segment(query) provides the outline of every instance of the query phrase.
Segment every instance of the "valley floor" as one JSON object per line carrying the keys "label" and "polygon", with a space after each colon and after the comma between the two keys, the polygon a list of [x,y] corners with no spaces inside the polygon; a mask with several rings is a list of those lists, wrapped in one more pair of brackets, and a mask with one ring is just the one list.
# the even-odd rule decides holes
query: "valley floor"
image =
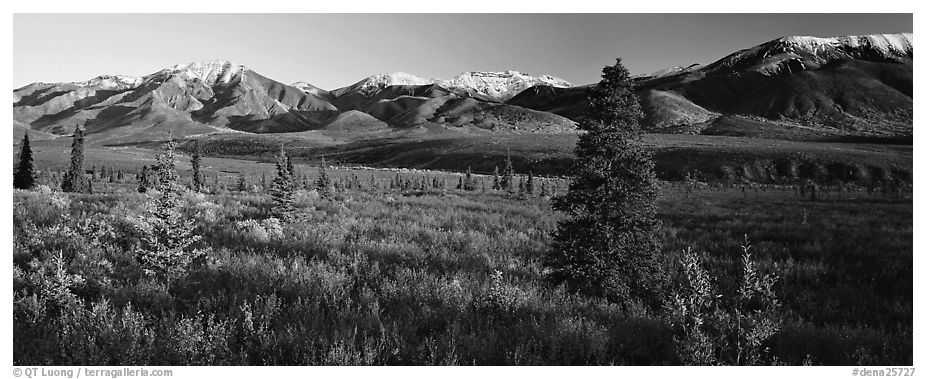
{"label": "valley floor", "polygon": [[[625,309],[566,292],[543,281],[541,261],[559,216],[550,209],[549,198],[452,189],[458,174],[447,174],[444,189],[389,189],[395,177],[417,181],[421,174],[345,169],[334,174],[340,178],[360,177],[363,189],[341,190],[333,199],[320,199],[314,191],[299,191],[296,206],[302,218],[290,223],[269,219],[270,197],[252,188],[244,192],[231,191],[236,174],[224,176],[215,195],[184,195],[183,214],[194,220],[206,257],[186,278],[166,285],[146,278],[132,254],[138,238],[134,231],[145,215],[146,195],[134,192],[134,178],[94,184],[101,194],[77,195],[44,190],[14,192],[14,365],[159,365],[478,364],[565,365],[592,364],[671,365],[680,363],[673,337],[678,334],[656,311],[637,306]],[[690,192],[677,182],[664,185],[659,215],[662,220],[663,261],[674,282],[679,280],[677,257],[686,246],[708,255],[708,266],[724,293],[732,290],[743,234],[749,234],[762,272],[774,272],[781,277],[776,289],[785,311],[783,329],[769,341],[768,363],[842,365],[912,365],[912,199],[859,192],[830,192],[813,202],[790,189],[767,187],[696,187]],[[214,172],[258,162],[206,160]],[[102,155],[91,151],[88,165],[121,164]],[[380,179],[376,191],[366,185],[369,176]],[[37,153],[38,168],[43,168],[44,153]]]}
{"label": "valley floor", "polygon": [[[516,172],[547,176],[560,176],[568,171],[577,134],[522,134],[449,132],[407,132],[384,135],[375,139],[331,141],[332,137],[309,133],[263,134],[216,134],[197,137],[205,156],[204,164],[208,172],[227,176],[273,174],[273,157],[283,143],[288,153],[307,173],[315,169],[323,156],[329,164],[350,166],[359,165],[383,168],[408,168],[460,172],[470,169],[475,173],[492,174],[496,168],[504,168],[506,156],[510,155]],[[854,184],[867,187],[912,186],[913,143],[858,139],[843,142],[835,141],[821,142],[713,135],[646,134],[644,142],[653,155],[657,176],[664,180],[679,181],[691,176],[696,180],[712,182],[795,184],[807,180],[826,185]],[[85,153],[90,165],[132,171],[153,163],[159,143],[144,143],[135,145],[115,146],[89,145]],[[64,170],[69,160],[70,137],[33,141],[37,168],[50,170]],[[189,170],[189,157],[181,159],[178,169]],[[188,154],[192,148],[192,141],[185,141],[180,146]]]}

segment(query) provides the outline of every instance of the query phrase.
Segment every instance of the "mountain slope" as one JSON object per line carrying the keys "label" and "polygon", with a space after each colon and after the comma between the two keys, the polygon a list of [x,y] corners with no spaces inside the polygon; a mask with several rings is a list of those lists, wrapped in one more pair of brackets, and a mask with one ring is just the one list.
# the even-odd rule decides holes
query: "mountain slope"
{"label": "mountain slope", "polygon": [[[844,133],[894,135],[912,135],[912,69],[913,50],[911,34],[880,34],[878,35],[823,38],[807,37],[782,37],[751,48],[738,51],[706,66],[675,67],[635,78],[636,84],[646,116],[648,128],[657,129],[708,122],[722,114],[753,116],[775,121],[782,121]],[[524,91],[507,103],[552,112],[577,120],[581,119],[586,101],[579,92],[538,86]]]}
{"label": "mountain slope", "polygon": [[[229,61],[205,61],[173,66],[142,77],[104,75],[86,81],[67,83],[34,83],[13,91],[14,128],[18,134],[32,130],[44,136],[69,135],[77,125],[88,130],[88,141],[111,144],[134,143],[217,131],[254,133],[398,131],[485,130],[533,133],[573,132],[584,115],[592,85],[576,86],[551,75],[535,77],[516,71],[493,72],[467,71],[449,80],[429,79],[401,72],[370,76],[349,86],[327,91],[305,82],[286,85]],[[912,136],[913,55],[912,34],[881,34],[877,35],[821,38],[811,37],[783,37],[733,53],[707,65],[676,66],[634,78],[648,128],[662,132],[717,133],[736,135],[782,135],[792,126],[801,126],[801,135],[859,135]]]}
{"label": "mountain slope", "polygon": [[308,130],[320,127],[337,115],[337,108],[320,97],[301,89],[271,80],[243,66],[225,61],[207,61],[174,66],[140,78],[120,77],[101,77],[85,82],[29,85],[14,91],[14,119],[29,124],[35,129],[58,134],[69,134],[76,124],[86,128],[89,134],[111,134],[119,140],[129,140],[137,131],[153,137],[174,133],[181,135],[227,129],[254,132],[286,132]]}
{"label": "mountain slope", "polygon": [[547,75],[535,77],[516,71],[508,71],[500,72],[471,71],[462,73],[448,80],[438,79],[428,79],[402,72],[374,75],[366,78],[350,86],[340,88],[329,92],[338,105],[349,104],[353,105],[365,98],[369,98],[386,89],[393,86],[421,86],[435,84],[458,95],[475,98],[479,100],[498,102],[504,102],[526,89],[536,85],[545,85],[562,88],[572,87],[571,84],[562,79]]}
{"label": "mountain slope", "polygon": [[[400,73],[375,76],[363,80],[349,87],[345,87],[331,92],[334,97],[331,102],[342,112],[356,110],[370,115],[398,129],[424,125],[439,124],[452,127],[473,127],[490,130],[548,132],[574,132],[574,122],[563,117],[498,102],[494,96],[511,93],[529,82],[522,76],[499,76],[507,79],[496,82],[438,81],[434,83],[416,76]],[[426,84],[394,84],[399,83],[422,83]],[[483,83],[482,87],[472,83]],[[538,79],[532,82],[542,82]],[[453,89],[446,88],[453,85]]]}

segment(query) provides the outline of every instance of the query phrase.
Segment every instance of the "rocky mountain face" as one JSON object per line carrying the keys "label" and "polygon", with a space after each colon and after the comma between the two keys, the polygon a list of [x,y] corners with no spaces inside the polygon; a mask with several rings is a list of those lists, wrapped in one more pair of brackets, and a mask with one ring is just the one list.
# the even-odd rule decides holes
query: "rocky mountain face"
{"label": "rocky mountain face", "polygon": [[[752,48],[741,50],[708,65],[679,66],[635,78],[648,127],[657,130],[693,125],[708,126],[715,120],[733,115],[853,133],[883,135],[912,135],[913,46],[911,34],[883,34],[878,35],[823,38],[809,37],[788,37],[776,39]],[[581,119],[586,102],[582,88],[559,89],[546,87],[536,87],[523,92],[506,103],[563,115],[577,121]]]}
{"label": "rocky mountain face", "polygon": [[[88,130],[88,140],[111,144],[134,143],[164,139],[169,133],[178,136],[215,132],[280,133],[330,129],[356,133],[438,125],[449,128],[475,128],[485,130],[540,133],[573,132],[583,115],[591,85],[576,86],[550,75],[535,77],[515,71],[495,72],[468,71],[448,80],[424,78],[401,72],[370,76],[350,86],[328,91],[303,81],[288,85],[269,79],[241,65],[225,61],[207,61],[174,66],[140,77],[105,75],[78,83],[34,83],[13,91],[14,126],[18,131],[33,130],[50,136],[68,134],[78,125]],[[684,125],[702,129],[730,116],[759,120],[771,120],[850,133],[900,135],[912,135],[912,34],[892,34],[828,38],[800,37],[779,38],[748,49],[741,50],[708,65],[678,66],[634,78],[649,129],[668,131]]]}

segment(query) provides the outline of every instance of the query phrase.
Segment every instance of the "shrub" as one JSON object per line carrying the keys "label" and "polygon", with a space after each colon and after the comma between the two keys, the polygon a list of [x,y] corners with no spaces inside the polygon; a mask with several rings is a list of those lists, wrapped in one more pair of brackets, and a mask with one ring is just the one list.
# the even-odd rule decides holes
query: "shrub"
{"label": "shrub", "polygon": [[278,219],[272,217],[260,221],[252,219],[242,221],[238,221],[235,225],[241,234],[250,239],[258,241],[262,243],[266,243],[274,240],[278,240],[284,237],[283,227]]}
{"label": "shrub", "polygon": [[725,299],[718,291],[715,278],[710,275],[704,267],[702,257],[688,249],[683,251],[680,261],[683,276],[680,289],[672,295],[666,306],[666,314],[670,322],[679,330],[675,340],[678,356],[684,364],[699,365],[756,365],[769,362],[767,341],[781,329],[782,322],[779,303],[773,288],[777,280],[777,275],[760,275],[750,252],[751,246],[747,236],[742,246],[742,276],[735,294]]}
{"label": "shrub", "polygon": [[476,309],[485,312],[489,314],[508,313],[513,311],[519,297],[519,292],[516,287],[510,287],[504,280],[502,271],[494,270],[489,277],[489,285],[480,295],[473,300],[473,304]]}

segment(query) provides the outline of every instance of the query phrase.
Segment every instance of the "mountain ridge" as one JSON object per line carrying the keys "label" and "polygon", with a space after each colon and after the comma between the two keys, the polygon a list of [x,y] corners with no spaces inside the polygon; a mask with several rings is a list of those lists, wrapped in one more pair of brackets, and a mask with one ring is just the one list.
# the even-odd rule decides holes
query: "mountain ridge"
{"label": "mountain ridge", "polygon": [[[286,133],[326,129],[355,130],[345,124],[355,121],[367,126],[356,130],[382,130],[382,125],[400,129],[438,124],[450,128],[473,127],[486,130],[549,133],[574,132],[576,123],[581,121],[591,85],[576,85],[551,75],[532,76],[516,71],[466,71],[450,79],[429,79],[399,71],[369,76],[349,86],[326,91],[305,81],[286,84],[268,78],[242,65],[226,60],[209,60],[174,65],[144,76],[104,75],[78,82],[28,84],[13,91],[14,122],[38,131],[61,135],[80,125],[92,133],[110,134],[126,140],[205,131],[239,131],[255,133]],[[677,66],[633,77],[645,114],[646,127],[653,130],[678,130],[683,126],[698,126],[688,132],[704,129],[724,115],[736,115],[826,129],[841,133],[912,134],[912,33],[818,38],[803,36],[782,37],[735,52],[706,65]]]}

